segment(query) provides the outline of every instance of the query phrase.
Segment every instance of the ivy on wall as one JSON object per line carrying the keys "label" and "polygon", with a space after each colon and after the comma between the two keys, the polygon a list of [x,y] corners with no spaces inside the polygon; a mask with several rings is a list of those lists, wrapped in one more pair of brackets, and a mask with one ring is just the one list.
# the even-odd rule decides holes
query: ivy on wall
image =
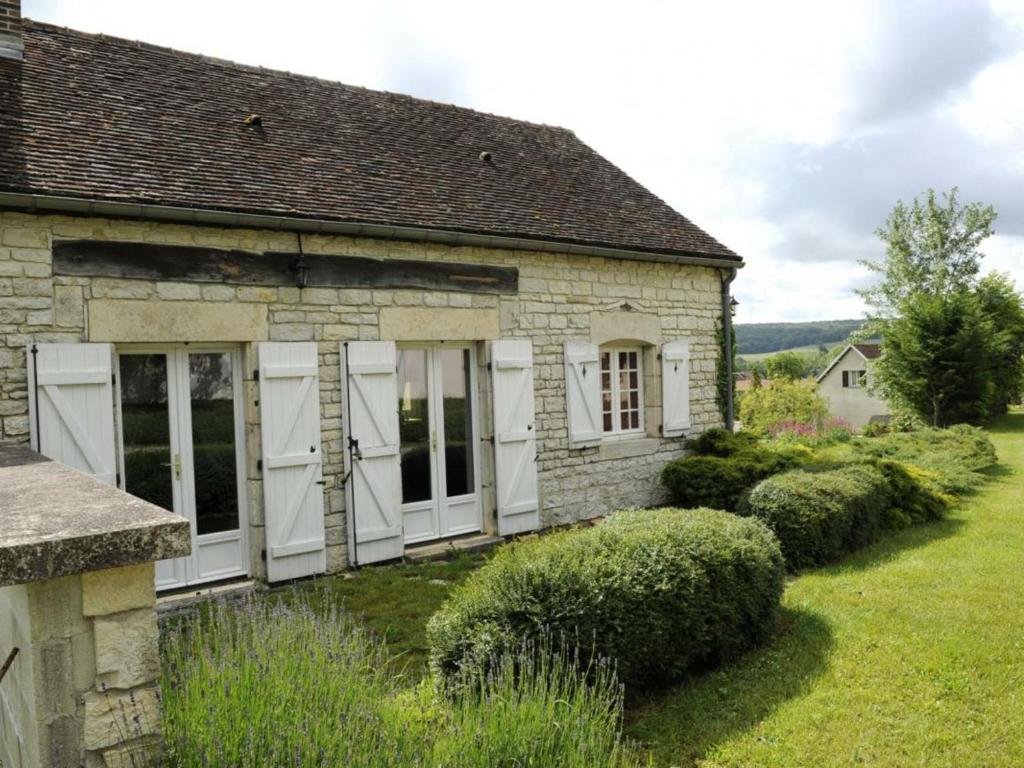
{"label": "ivy on wall", "polygon": [[728,398],[729,390],[731,386],[735,413],[736,398],[735,383],[735,374],[737,362],[737,349],[735,325],[731,325],[730,329],[732,340],[732,366],[733,376],[729,376],[726,364],[726,357],[725,338],[723,330],[723,322],[720,320],[716,327],[715,336],[719,351],[716,369],[716,400],[723,424],[727,418]]}

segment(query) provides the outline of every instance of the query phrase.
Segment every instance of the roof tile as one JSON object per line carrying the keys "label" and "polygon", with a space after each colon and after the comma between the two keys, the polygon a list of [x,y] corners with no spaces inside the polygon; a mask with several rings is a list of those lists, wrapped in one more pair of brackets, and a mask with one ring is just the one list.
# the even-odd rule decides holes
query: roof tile
{"label": "roof tile", "polygon": [[[450,105],[242,65],[105,36],[93,35],[25,20],[25,61],[0,63],[0,190],[5,191],[443,230],[739,261],[739,257],[564,129],[509,119]],[[246,116],[259,114],[260,125],[245,125]]]}

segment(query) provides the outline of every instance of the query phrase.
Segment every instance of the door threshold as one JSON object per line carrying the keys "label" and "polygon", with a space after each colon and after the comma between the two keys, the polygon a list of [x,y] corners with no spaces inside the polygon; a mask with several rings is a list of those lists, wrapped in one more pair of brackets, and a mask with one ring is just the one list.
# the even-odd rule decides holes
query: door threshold
{"label": "door threshold", "polygon": [[476,552],[488,550],[504,541],[503,537],[482,533],[473,533],[454,538],[431,541],[406,547],[404,551],[404,557],[407,561],[418,562],[443,559],[459,552]]}
{"label": "door threshold", "polygon": [[197,603],[216,598],[238,598],[256,591],[261,586],[253,579],[247,577],[243,578],[179,588],[165,592],[158,593],[155,606],[158,613],[170,613],[189,608]]}

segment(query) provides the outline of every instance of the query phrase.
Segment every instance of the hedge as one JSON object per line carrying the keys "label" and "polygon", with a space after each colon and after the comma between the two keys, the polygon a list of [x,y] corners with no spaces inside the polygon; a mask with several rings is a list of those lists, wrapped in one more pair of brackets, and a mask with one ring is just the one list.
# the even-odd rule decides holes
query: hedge
{"label": "hedge", "polygon": [[793,466],[793,458],[761,447],[757,438],[749,433],[732,433],[722,428],[709,429],[686,445],[695,455],[672,460],[662,469],[661,482],[668,492],[672,504],[682,508],[706,507],[734,512],[747,491],[763,479]]}
{"label": "hedge", "polygon": [[[856,464],[818,472],[796,470],[773,476],[758,484],[749,495],[741,512],[762,520],[777,536],[789,567],[796,569],[828,563],[875,540],[883,529],[892,525],[892,518],[888,515],[894,504],[892,488],[885,472],[878,467],[866,464]],[[887,466],[886,471],[896,473],[896,468]]]}
{"label": "hedge", "polygon": [[664,509],[616,513],[594,528],[569,530],[510,544],[456,589],[427,625],[431,666],[438,679],[452,681],[468,670],[486,670],[494,656],[545,632],[575,640],[587,651],[616,662],[621,680],[627,685],[676,678],[695,662],[731,655],[757,643],[773,629],[783,588],[784,564],[777,540],[762,522],[712,510]]}
{"label": "hedge", "polygon": [[962,494],[980,485],[984,478],[982,471],[996,464],[997,458],[994,446],[986,433],[979,428],[967,425],[958,425],[945,429],[924,429],[907,433],[894,433],[879,437],[860,438],[852,443],[855,452],[863,457],[887,459],[924,470],[923,480],[935,490],[944,494]]}

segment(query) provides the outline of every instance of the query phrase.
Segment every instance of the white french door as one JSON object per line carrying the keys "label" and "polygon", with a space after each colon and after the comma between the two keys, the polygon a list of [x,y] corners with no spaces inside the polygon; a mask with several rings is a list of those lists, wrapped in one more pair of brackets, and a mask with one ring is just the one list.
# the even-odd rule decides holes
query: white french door
{"label": "white french door", "polygon": [[156,563],[156,589],[170,589],[248,574],[248,560],[244,526],[245,511],[244,438],[242,409],[241,352],[236,346],[194,345],[118,348],[118,392],[122,489],[188,519],[192,529],[192,553],[187,556]]}
{"label": "white french door", "polygon": [[472,345],[439,343],[401,345],[398,349],[398,398],[404,542],[413,543],[478,531],[482,530],[482,509],[479,478],[479,428],[475,349]]}

